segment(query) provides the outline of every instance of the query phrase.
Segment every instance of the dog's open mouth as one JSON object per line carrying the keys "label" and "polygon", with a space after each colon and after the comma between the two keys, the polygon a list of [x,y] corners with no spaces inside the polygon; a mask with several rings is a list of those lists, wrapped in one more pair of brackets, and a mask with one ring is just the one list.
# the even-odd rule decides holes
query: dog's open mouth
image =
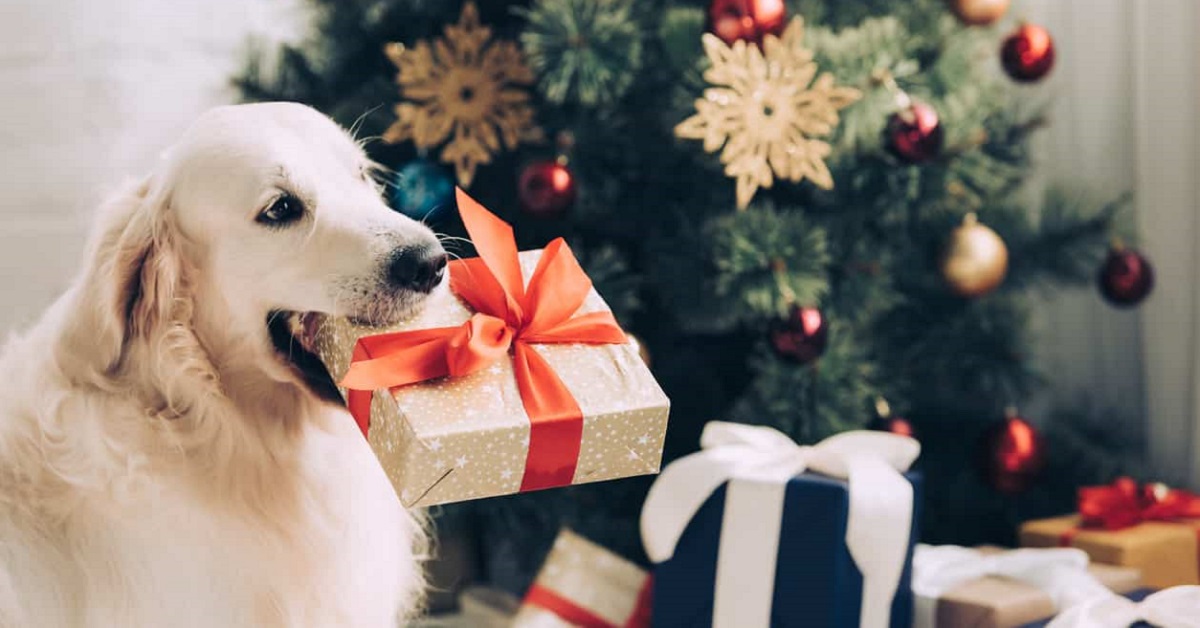
{"label": "dog's open mouth", "polygon": [[336,403],[342,403],[342,398],[334,381],[324,365],[314,352],[314,333],[319,314],[276,311],[269,314],[267,318],[268,331],[275,350],[281,359],[292,368],[308,389],[318,398]]}

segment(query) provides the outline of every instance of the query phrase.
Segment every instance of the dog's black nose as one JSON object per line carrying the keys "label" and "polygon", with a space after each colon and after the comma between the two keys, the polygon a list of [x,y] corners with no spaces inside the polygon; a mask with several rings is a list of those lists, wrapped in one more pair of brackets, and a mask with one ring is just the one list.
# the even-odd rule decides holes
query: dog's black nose
{"label": "dog's black nose", "polygon": [[405,247],[394,252],[387,269],[388,281],[396,287],[424,293],[429,293],[442,281],[447,263],[447,256],[441,247],[436,245],[431,247]]}

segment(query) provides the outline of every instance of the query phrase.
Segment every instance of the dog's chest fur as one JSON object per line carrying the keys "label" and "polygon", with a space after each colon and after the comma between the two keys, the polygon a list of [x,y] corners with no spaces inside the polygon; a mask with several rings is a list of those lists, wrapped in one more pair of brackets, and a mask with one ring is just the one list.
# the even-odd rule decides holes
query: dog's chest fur
{"label": "dog's chest fur", "polygon": [[[24,597],[31,625],[104,627],[117,626],[395,626],[397,609],[401,606],[401,582],[416,581],[408,548],[410,522],[350,417],[338,416],[348,427],[331,433],[309,427],[297,441],[294,461],[280,465],[280,477],[243,478],[261,484],[262,495],[225,499],[217,493],[221,479],[213,477],[214,487],[196,487],[175,477],[152,477],[133,486],[129,495],[82,497],[62,524],[46,527],[43,522],[26,527],[22,535],[27,541],[10,564],[17,594],[27,592],[41,597]],[[23,564],[34,569],[29,574],[14,571]]]}

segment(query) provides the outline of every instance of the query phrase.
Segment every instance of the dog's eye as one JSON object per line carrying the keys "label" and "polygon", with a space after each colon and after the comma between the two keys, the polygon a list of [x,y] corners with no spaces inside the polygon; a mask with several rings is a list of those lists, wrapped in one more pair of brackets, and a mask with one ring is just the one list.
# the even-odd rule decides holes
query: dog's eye
{"label": "dog's eye", "polygon": [[262,224],[273,226],[281,226],[298,220],[303,214],[304,208],[300,200],[289,194],[283,194],[257,216],[256,221]]}

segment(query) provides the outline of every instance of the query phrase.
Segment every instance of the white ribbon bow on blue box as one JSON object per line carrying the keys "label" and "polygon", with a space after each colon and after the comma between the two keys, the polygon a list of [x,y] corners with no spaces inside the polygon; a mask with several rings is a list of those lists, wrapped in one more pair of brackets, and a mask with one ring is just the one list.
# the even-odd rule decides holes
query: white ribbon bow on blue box
{"label": "white ribbon bow on blue box", "polygon": [[656,564],[671,559],[682,534],[698,510],[721,485],[729,482],[720,533],[712,626],[716,628],[764,628],[769,626],[787,481],[808,470],[848,481],[849,498],[845,544],[863,579],[859,628],[885,628],[889,626],[892,601],[897,592],[910,547],[913,487],[902,475],[918,457],[921,445],[912,438],[881,432],[854,431],[838,434],[814,446],[799,446],[782,433],[771,428],[711,421],[702,432],[701,451],[680,459],[666,467],[649,492],[641,516],[641,531],[647,554]]}

